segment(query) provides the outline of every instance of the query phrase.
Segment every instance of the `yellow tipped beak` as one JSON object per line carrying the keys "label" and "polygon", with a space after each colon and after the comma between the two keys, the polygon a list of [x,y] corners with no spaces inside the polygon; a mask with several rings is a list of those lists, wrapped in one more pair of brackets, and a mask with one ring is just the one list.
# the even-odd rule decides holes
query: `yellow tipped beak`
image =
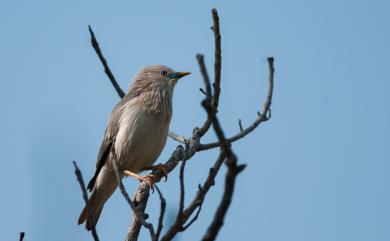
{"label": "yellow tipped beak", "polygon": [[175,74],[177,78],[181,78],[192,73],[188,72],[176,72]]}

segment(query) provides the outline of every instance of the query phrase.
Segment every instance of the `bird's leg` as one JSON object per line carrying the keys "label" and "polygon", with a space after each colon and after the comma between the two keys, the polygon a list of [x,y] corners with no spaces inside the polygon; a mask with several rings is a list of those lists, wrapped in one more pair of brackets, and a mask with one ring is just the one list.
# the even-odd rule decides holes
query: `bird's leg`
{"label": "bird's leg", "polygon": [[144,181],[147,182],[147,183],[154,192],[154,187],[156,180],[156,179],[155,175],[151,174],[146,175],[142,176],[139,175],[135,173],[131,172],[127,170],[124,170],[124,175],[133,177],[140,181],[140,182]]}
{"label": "bird's leg", "polygon": [[167,181],[168,177],[168,173],[166,165],[160,163],[160,164],[155,165],[151,166],[146,166],[141,169],[141,171],[150,170],[159,170],[162,174],[163,172],[164,179],[165,177],[165,182]]}

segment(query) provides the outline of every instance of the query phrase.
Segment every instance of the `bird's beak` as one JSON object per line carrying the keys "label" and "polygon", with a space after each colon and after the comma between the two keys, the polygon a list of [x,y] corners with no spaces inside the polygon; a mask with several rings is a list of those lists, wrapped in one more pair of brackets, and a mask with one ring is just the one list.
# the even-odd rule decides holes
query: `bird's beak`
{"label": "bird's beak", "polygon": [[178,79],[179,79],[187,75],[192,74],[189,72],[177,72],[170,74],[170,75],[169,77],[173,79],[173,78]]}

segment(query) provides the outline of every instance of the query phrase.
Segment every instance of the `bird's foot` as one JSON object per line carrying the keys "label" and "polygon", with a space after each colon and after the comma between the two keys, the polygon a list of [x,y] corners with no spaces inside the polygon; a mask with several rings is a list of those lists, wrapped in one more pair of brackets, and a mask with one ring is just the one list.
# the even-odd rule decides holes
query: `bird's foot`
{"label": "bird's foot", "polygon": [[155,165],[151,166],[146,166],[141,169],[142,171],[149,170],[159,170],[162,174],[163,172],[164,179],[165,177],[165,182],[167,181],[168,177],[168,172],[167,168],[168,169],[166,165],[160,163],[160,164]]}
{"label": "bird's foot", "polygon": [[133,177],[140,181],[141,182],[145,181],[149,186],[152,190],[154,193],[154,186],[156,182],[156,176],[154,174],[150,174],[142,176],[139,175],[135,173],[131,172],[127,170],[125,170],[124,173],[124,175]]}

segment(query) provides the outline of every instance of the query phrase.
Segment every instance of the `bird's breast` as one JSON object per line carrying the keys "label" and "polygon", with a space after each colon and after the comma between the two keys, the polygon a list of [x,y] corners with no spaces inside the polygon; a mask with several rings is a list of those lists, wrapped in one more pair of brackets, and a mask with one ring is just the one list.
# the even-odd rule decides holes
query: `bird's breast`
{"label": "bird's breast", "polygon": [[158,115],[146,112],[143,109],[136,106],[130,106],[124,109],[119,120],[119,129],[116,137],[115,148],[118,160],[122,166],[128,170],[136,173],[139,172],[142,167],[152,165],[157,159],[164,147],[167,139],[169,127],[170,117],[168,118],[162,114]]}

